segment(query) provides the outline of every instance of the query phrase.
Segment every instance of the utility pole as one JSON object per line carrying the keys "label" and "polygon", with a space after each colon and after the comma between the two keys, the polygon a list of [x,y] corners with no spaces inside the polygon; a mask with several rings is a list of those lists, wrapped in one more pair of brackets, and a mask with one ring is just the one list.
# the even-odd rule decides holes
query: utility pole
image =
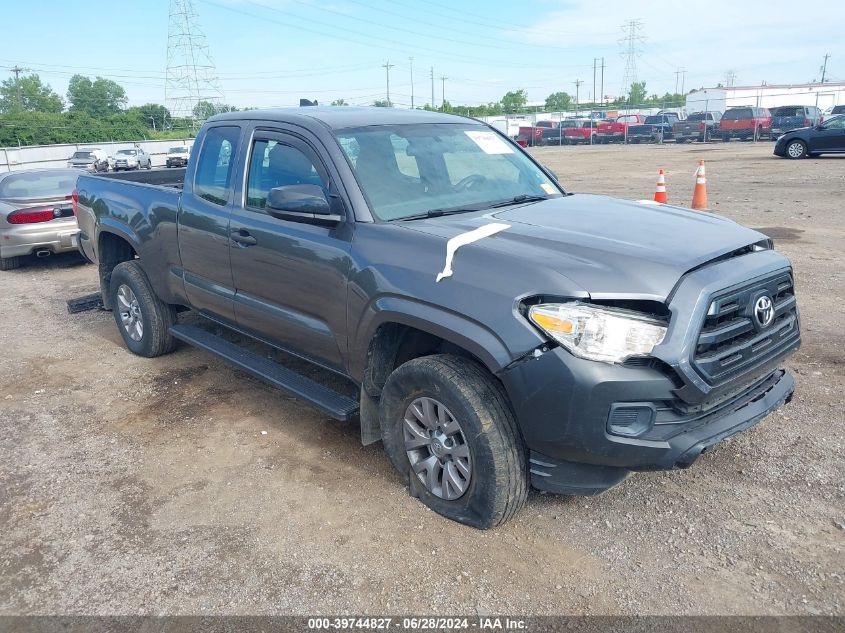
{"label": "utility pole", "polygon": [[[639,33],[643,27],[642,21],[637,20],[631,20],[621,27],[625,33],[625,37],[619,40],[620,44],[624,44],[625,48],[626,66],[623,78],[623,93],[630,90],[633,85],[638,82],[637,63],[637,59],[640,54],[640,45],[644,39]],[[629,91],[629,105],[634,105],[630,103],[631,93]]]}
{"label": "utility pole", "polygon": [[824,84],[825,82],[826,70],[827,62],[830,57],[830,54],[825,54],[824,57],[824,61],[821,74],[821,83]]}
{"label": "utility pole", "polygon": [[593,89],[592,87],[593,102],[595,105],[596,99],[596,77],[597,63],[598,59],[594,57],[593,70]]}
{"label": "utility pole", "polygon": [[410,67],[411,89],[411,109],[414,109],[414,89],[413,68],[413,60],[414,60],[413,56],[409,56]]}
{"label": "utility pole", "polygon": [[15,74],[16,97],[19,108],[22,108],[22,99],[19,78],[20,73],[28,69],[16,65],[9,70]]}
{"label": "utility pole", "polygon": [[431,105],[432,109],[436,109],[435,101],[435,97],[434,78],[433,65],[430,70],[431,86]]}
{"label": "utility pole", "polygon": [[604,76],[605,62],[603,56],[601,59],[601,103],[603,107],[605,98],[604,93]]}
{"label": "utility pole", "polygon": [[446,76],[441,76],[440,79],[442,83],[442,96],[441,107],[445,107],[445,82],[447,78]]}
{"label": "utility pole", "polygon": [[579,97],[579,91],[580,87],[583,83],[583,81],[579,79],[577,79],[573,82],[576,88],[576,113],[575,111],[576,116],[578,115]]}
{"label": "utility pole", "polygon": [[387,106],[391,107],[390,93],[389,86],[389,76],[390,68],[394,67],[394,65],[389,63],[389,60],[385,60],[387,61],[382,66],[386,71],[386,94]]}

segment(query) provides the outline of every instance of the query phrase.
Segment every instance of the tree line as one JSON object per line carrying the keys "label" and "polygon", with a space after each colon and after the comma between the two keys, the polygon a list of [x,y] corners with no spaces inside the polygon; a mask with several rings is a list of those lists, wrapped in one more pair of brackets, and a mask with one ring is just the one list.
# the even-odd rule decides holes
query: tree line
{"label": "tree line", "polygon": [[[174,118],[165,106],[152,103],[126,108],[127,98],[124,88],[116,82],[107,78],[75,75],[70,79],[65,98],[58,94],[36,73],[0,81],[0,146],[96,142],[147,139],[183,138],[194,134],[198,123],[217,113],[238,110],[233,106],[201,100],[193,109],[193,117]],[[499,101],[473,106],[454,106],[446,100],[437,107],[426,103],[421,109],[464,114],[475,117],[534,112],[534,107],[529,107],[526,90],[514,90],[506,93]],[[606,103],[579,102],[578,109],[617,108],[628,106],[663,107],[678,106],[684,104],[685,94],[648,95],[645,82],[631,84],[627,94]],[[573,111],[576,105],[575,98],[565,91],[551,93],[545,100],[544,110],[555,112]],[[391,106],[386,100],[377,100],[372,104],[379,107]],[[336,99],[331,106],[348,106],[344,99]]]}
{"label": "tree line", "polygon": [[174,118],[165,106],[152,103],[126,108],[127,98],[124,88],[115,81],[100,77],[92,78],[75,74],[70,80],[65,98],[58,94],[36,73],[0,81],[0,146],[35,145],[62,143],[83,143],[127,140],[181,138],[193,135],[197,123],[217,113],[236,110],[233,106],[202,101],[195,106],[192,117]]}

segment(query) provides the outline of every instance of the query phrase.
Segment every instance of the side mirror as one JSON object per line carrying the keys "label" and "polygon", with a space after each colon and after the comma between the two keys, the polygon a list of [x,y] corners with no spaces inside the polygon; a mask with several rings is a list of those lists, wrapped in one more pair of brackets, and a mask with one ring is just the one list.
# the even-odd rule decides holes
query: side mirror
{"label": "side mirror", "polygon": [[308,184],[282,186],[271,189],[268,195],[266,203],[266,210],[275,217],[286,220],[320,224],[335,224],[343,220],[340,215],[332,213],[332,208],[321,186]]}

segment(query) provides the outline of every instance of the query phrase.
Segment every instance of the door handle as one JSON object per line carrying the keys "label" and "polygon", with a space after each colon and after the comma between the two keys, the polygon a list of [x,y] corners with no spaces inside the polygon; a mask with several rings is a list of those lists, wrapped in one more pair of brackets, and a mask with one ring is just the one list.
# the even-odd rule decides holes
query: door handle
{"label": "door handle", "polygon": [[249,246],[257,244],[257,239],[244,230],[240,230],[238,231],[233,231],[230,236],[231,240],[243,246]]}

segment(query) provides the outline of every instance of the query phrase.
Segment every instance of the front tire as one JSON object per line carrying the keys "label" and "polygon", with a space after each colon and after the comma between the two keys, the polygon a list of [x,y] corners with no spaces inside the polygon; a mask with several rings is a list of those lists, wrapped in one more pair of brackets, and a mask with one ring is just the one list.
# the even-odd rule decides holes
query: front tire
{"label": "front tire", "polygon": [[807,157],[807,146],[802,140],[794,140],[789,142],[785,150],[785,156],[790,159],[801,159]]}
{"label": "front tire", "polygon": [[409,483],[411,493],[431,509],[445,517],[481,529],[496,527],[509,519],[524,505],[528,489],[528,479],[526,453],[514,416],[502,387],[485,369],[472,360],[452,355],[434,355],[408,361],[395,370],[387,379],[380,401],[380,416],[383,444],[392,463]]}
{"label": "front tire", "polygon": [[113,314],[119,331],[128,349],[136,355],[151,358],[166,354],[174,349],[176,342],[168,330],[176,322],[176,313],[174,307],[161,301],[155,294],[146,275],[137,260],[119,263],[112,272],[110,286],[110,296]]}

